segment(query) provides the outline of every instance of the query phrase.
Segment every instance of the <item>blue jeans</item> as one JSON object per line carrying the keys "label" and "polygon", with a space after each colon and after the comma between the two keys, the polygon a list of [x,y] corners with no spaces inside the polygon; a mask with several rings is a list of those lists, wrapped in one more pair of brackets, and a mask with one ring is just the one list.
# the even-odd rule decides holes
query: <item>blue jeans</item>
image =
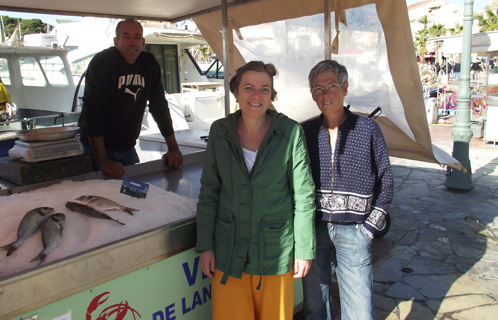
{"label": "blue jeans", "polygon": [[[134,147],[126,150],[113,151],[115,150],[106,150],[107,155],[110,161],[118,161],[124,166],[135,164],[140,162],[139,158]],[[93,171],[100,171],[100,170],[89,146],[83,145],[84,150],[84,154],[91,155],[92,167]]]}
{"label": "blue jeans", "polygon": [[363,232],[360,225],[355,224],[349,225],[341,225],[329,223],[322,221],[316,221],[317,258],[312,261],[311,268],[308,274],[303,280],[304,302],[304,315],[306,320],[331,320],[335,318],[332,301],[333,297],[332,274],[336,271],[339,288],[342,320],[367,320],[376,319],[373,302],[373,272],[371,246],[371,241]]}
{"label": "blue jeans", "polygon": [[455,80],[459,80],[460,78],[460,72],[455,72],[454,74],[454,78]]}

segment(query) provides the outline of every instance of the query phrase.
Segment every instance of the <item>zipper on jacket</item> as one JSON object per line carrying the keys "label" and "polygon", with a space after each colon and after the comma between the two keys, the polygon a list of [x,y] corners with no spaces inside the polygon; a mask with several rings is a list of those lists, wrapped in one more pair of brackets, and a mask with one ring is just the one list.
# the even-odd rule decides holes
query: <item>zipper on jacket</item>
{"label": "zipper on jacket", "polygon": [[[336,141],[336,145],[333,147],[332,146],[330,147],[331,155],[331,187],[330,185],[332,206],[333,208],[333,200],[334,190],[333,186],[334,178],[334,162],[337,145],[337,139]],[[329,222],[333,221],[332,220],[332,214],[330,214],[329,217]],[[332,149],[333,148],[334,148],[333,152]]]}
{"label": "zipper on jacket", "polygon": [[[232,198],[234,193],[233,188],[233,184],[231,170],[231,156],[229,153],[228,158],[228,163],[229,161],[228,168],[229,172],[230,170],[229,176],[229,180],[230,186],[229,191],[230,189],[230,195]],[[232,139],[227,139],[229,144],[231,145],[231,148],[229,149],[233,149],[233,151],[237,156],[237,151],[236,147],[231,140]]]}
{"label": "zipper on jacket", "polygon": [[[334,152],[331,152],[331,192],[333,195],[333,189],[334,173],[334,164],[335,152],[335,148],[337,147],[334,147]],[[331,148],[332,150],[332,147]]]}

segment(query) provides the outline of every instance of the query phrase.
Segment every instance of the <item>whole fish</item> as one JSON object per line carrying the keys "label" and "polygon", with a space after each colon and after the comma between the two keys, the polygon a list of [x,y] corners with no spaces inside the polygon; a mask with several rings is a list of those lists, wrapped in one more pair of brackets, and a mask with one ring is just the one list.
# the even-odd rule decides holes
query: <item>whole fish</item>
{"label": "whole fish", "polygon": [[40,260],[40,264],[44,261],[49,252],[50,252],[55,248],[59,246],[62,237],[62,233],[64,225],[65,219],[65,215],[61,213],[57,213],[51,215],[44,219],[40,227],[44,249],[34,258],[30,262]]}
{"label": "whole fish", "polygon": [[122,225],[126,225],[125,224],[113,219],[113,218],[104,213],[103,213],[83,204],[74,202],[66,202],[65,206],[69,209],[87,216],[92,217],[104,219],[111,220],[118,223]]}
{"label": "whole fish", "polygon": [[75,202],[88,206],[94,209],[100,209],[106,211],[117,210],[121,210],[133,215],[132,211],[138,211],[140,210],[120,205],[117,203],[109,199],[103,197],[90,195],[84,195],[86,196],[81,196],[76,199]]}
{"label": "whole fish", "polygon": [[41,224],[45,218],[54,212],[54,209],[49,207],[41,207],[30,210],[26,213],[19,224],[17,233],[18,237],[16,241],[1,247],[0,249],[7,251],[6,257],[14,252],[23,242],[35,234],[38,230]]}

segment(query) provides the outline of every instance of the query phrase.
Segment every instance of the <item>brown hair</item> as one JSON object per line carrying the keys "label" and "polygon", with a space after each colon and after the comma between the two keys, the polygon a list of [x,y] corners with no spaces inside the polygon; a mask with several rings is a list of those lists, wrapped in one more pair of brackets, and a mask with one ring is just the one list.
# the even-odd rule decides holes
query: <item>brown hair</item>
{"label": "brown hair", "polygon": [[243,74],[248,71],[265,72],[270,76],[271,80],[271,101],[275,100],[277,93],[274,88],[274,82],[273,77],[278,73],[275,67],[272,63],[266,64],[261,61],[250,61],[241,67],[237,69],[236,73],[230,80],[229,84],[230,90],[234,95],[238,92],[238,88],[240,84]]}

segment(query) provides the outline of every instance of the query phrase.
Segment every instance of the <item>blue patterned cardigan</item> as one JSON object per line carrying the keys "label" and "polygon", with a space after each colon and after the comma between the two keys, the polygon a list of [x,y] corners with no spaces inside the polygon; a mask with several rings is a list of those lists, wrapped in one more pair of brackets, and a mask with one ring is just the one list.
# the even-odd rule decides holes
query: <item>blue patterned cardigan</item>
{"label": "blue patterned cardigan", "polygon": [[361,224],[363,232],[371,238],[378,229],[384,219],[393,197],[393,178],[386,145],[383,135],[376,121],[370,118],[357,115],[345,108],[348,115],[343,124],[339,128],[332,166],[332,155],[327,128],[321,125],[323,114],[318,118],[306,122],[302,124],[306,137],[307,146],[310,157],[312,173],[315,185],[316,197],[316,218],[331,222],[344,223],[351,222]]}

